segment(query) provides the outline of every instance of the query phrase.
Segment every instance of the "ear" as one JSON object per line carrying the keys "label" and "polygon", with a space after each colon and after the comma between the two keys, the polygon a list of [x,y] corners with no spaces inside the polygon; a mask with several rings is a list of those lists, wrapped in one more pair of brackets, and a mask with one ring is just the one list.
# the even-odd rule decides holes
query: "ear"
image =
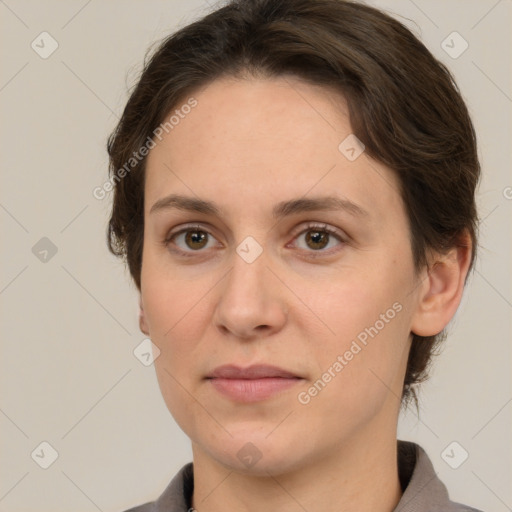
{"label": "ear", "polygon": [[141,296],[139,296],[139,327],[142,333],[143,333],[148,336],[149,336],[149,330],[146,319]]}
{"label": "ear", "polygon": [[472,252],[472,244],[470,235],[466,233],[459,238],[457,245],[444,254],[436,254],[432,256],[431,261],[421,284],[417,308],[412,318],[411,331],[415,334],[421,336],[431,336],[440,333],[446,326],[455,314],[461,300],[466,278],[468,273]]}

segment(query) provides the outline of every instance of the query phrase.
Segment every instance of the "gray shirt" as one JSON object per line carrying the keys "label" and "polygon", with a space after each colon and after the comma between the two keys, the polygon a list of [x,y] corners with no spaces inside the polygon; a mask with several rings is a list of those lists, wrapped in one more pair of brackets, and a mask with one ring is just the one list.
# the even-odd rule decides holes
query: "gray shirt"
{"label": "gray shirt", "polygon": [[[482,512],[474,508],[450,501],[446,487],[438,477],[426,452],[416,443],[398,440],[398,462],[399,476],[403,494],[394,512]],[[159,498],[155,501],[129,509],[124,512],[187,512],[192,510],[191,500],[194,486],[193,479],[193,463],[188,463],[179,471]]]}

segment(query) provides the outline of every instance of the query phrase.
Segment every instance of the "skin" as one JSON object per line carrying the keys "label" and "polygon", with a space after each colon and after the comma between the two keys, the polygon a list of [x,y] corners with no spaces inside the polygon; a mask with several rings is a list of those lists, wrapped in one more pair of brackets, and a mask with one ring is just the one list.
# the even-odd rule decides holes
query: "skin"
{"label": "skin", "polygon": [[[161,391],[171,414],[192,441],[195,483],[193,505],[199,511],[237,510],[242,511],[393,511],[401,496],[396,459],[396,430],[411,333],[426,335],[439,333],[454,315],[461,298],[471,250],[469,243],[444,255],[432,255],[430,272],[413,268],[408,222],[394,172],[364,154],[350,162],[337,147],[352,132],[344,99],[332,91],[287,76],[273,79],[221,78],[194,93],[198,105],[150,151],[146,166],[144,247],[141,279],[140,326],[162,353],[154,362]],[[219,393],[205,377],[215,368],[225,364],[274,364],[300,377],[292,387],[265,400],[251,403],[236,402]],[[298,400],[350,347],[354,339],[398,302],[401,310],[305,405]],[[353,211],[304,211],[276,220],[271,213],[274,204],[291,199],[318,197],[331,194],[356,204],[367,213],[355,215]],[[220,210],[219,216],[170,208],[150,209],[171,193],[215,202]],[[250,264],[235,251],[249,235],[256,240],[263,252]],[[189,223],[201,226],[190,231],[208,233],[202,245],[175,234]],[[319,247],[307,237],[319,231],[310,222],[331,226],[340,236],[325,234]],[[249,441],[261,458],[250,466],[236,455]]]}

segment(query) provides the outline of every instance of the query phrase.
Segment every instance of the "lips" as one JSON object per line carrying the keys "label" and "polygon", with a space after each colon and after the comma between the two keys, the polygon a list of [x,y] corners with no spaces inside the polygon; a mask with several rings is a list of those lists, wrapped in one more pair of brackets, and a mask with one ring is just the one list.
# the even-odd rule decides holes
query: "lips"
{"label": "lips", "polygon": [[247,368],[243,368],[233,365],[227,365],[216,368],[208,377],[209,378],[240,379],[251,379],[274,378],[299,378],[299,377],[278,367],[266,365],[254,365]]}
{"label": "lips", "polygon": [[254,365],[246,368],[242,368],[234,365],[225,365],[217,368],[206,377],[215,390],[231,400],[238,402],[254,402],[266,400],[294,386],[302,380],[301,377],[283,369],[278,367],[266,365]]}

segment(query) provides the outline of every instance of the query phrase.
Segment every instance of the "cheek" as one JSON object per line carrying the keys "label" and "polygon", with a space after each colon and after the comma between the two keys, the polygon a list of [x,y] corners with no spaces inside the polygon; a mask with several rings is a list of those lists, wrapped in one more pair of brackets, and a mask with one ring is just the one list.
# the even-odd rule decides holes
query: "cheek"
{"label": "cheek", "polygon": [[148,298],[145,302],[145,310],[152,341],[158,346],[161,351],[160,361],[174,374],[181,373],[187,368],[194,368],[192,361],[201,361],[200,355],[201,343],[208,313],[205,308],[209,307],[207,301],[201,300],[202,294],[196,294],[193,290],[186,292],[178,286],[172,285],[170,289],[160,287],[148,291]]}
{"label": "cheek", "polygon": [[201,334],[205,303],[199,299],[204,293],[200,293],[203,289],[198,282],[187,283],[178,279],[165,279],[157,272],[146,269],[142,282],[142,294],[145,315],[152,341],[160,349],[160,354],[154,363],[157,377],[163,398],[168,408],[179,423],[181,414],[193,405],[187,397],[185,389],[191,390],[190,382],[194,380],[195,373],[199,371],[197,364],[201,359],[198,354],[200,346]]}
{"label": "cheek", "polygon": [[309,283],[304,286],[302,290],[296,290],[297,295],[306,297],[311,313],[307,318],[315,319],[319,324],[327,340],[331,340],[330,345],[353,339],[376,324],[378,331],[387,330],[389,325],[395,323],[395,318],[400,316],[398,309],[402,309],[410,287],[407,271],[399,273],[393,268],[376,269],[373,273],[363,272],[355,267],[341,270],[336,278],[317,287],[311,287]]}
{"label": "cheek", "polygon": [[[356,401],[377,399],[388,391],[386,386],[400,387],[399,376],[405,365],[404,359],[408,347],[410,328],[410,288],[413,275],[403,265],[400,273],[390,258],[391,264],[363,273],[354,268],[342,271],[338,280],[330,283],[328,292],[309,290],[307,297],[312,310],[316,314],[310,318],[321,330],[320,340],[311,338],[311,350],[318,365],[318,376],[327,372],[323,380],[329,380],[332,373],[336,376],[329,387],[333,393],[332,400],[345,403]],[[307,327],[304,322],[302,328],[312,333],[314,329],[312,322]]]}
{"label": "cheek", "polygon": [[[390,309],[386,318],[388,323],[383,320],[374,321],[362,329],[357,326],[347,327],[351,334],[343,336],[342,331],[345,327],[341,318],[339,320],[336,341],[324,344],[316,353],[319,370],[312,378],[301,397],[301,403],[309,402],[303,412],[310,421],[317,417],[322,418],[322,428],[335,432],[344,432],[347,436],[354,429],[360,428],[378,414],[388,400],[393,408],[398,406],[402,390],[403,374],[407,360],[408,338],[406,323],[399,315],[406,314],[404,309],[398,311]],[[351,319],[346,315],[347,324]],[[351,335],[357,331],[356,336]]]}
{"label": "cheek", "polygon": [[179,280],[164,280],[160,278],[153,281],[148,279],[145,284],[144,294],[144,304],[152,341],[160,348],[160,355],[154,362],[157,379],[162,395],[168,409],[180,427],[193,437],[193,428],[196,418],[202,418],[202,413],[193,397],[197,394],[195,387],[200,375],[204,358],[204,347],[201,343],[203,335],[206,301],[201,299],[204,294],[204,288],[198,283],[186,283]]}
{"label": "cheek", "polygon": [[182,333],[194,328],[197,322],[193,320],[201,309],[201,298],[205,293],[207,284],[202,280],[185,279],[164,263],[163,258],[153,254],[150,250],[144,253],[141,277],[141,293],[145,315],[154,343],[167,343],[166,339],[174,337],[176,332]]}

